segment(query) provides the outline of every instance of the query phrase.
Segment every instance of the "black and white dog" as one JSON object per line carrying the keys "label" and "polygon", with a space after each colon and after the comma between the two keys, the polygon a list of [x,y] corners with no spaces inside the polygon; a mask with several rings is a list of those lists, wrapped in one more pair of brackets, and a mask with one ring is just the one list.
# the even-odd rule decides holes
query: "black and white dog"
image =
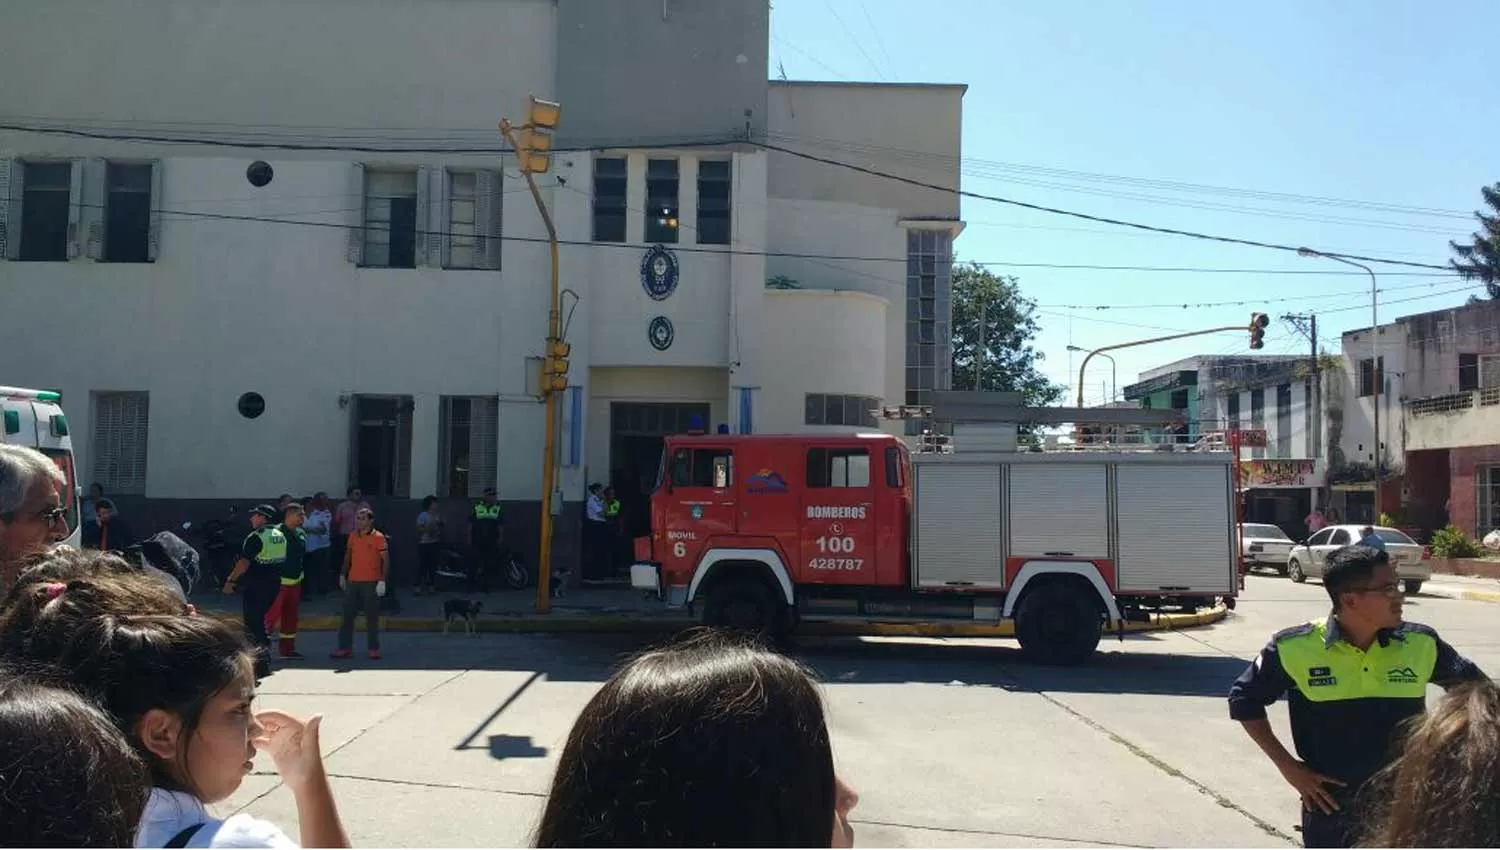
{"label": "black and white dog", "polygon": [[455,621],[462,621],[466,635],[477,636],[476,626],[482,603],[478,601],[465,599],[450,599],[444,601],[443,608],[444,617],[443,634],[449,633],[450,627]]}

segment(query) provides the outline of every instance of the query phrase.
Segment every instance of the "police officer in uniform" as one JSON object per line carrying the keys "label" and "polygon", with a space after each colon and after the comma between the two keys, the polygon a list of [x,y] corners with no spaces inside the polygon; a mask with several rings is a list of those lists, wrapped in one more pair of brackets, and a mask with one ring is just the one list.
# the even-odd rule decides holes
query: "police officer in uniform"
{"label": "police officer in uniform", "polygon": [[489,593],[489,575],[499,562],[503,533],[503,510],[497,499],[496,491],[491,488],[485,490],[482,499],[474,504],[470,518],[468,531],[471,559],[469,580],[471,591]]}
{"label": "police officer in uniform", "polygon": [[[1400,731],[1405,720],[1423,714],[1428,683],[1446,688],[1485,677],[1476,665],[1456,652],[1428,626],[1402,621],[1403,590],[1386,552],[1365,546],[1346,546],[1328,555],[1323,580],[1334,607],[1328,618],[1278,632],[1229,690],[1230,712],[1301,797],[1304,847],[1352,848],[1365,824],[1362,813],[1354,810],[1359,789],[1399,751]],[[1295,757],[1280,742],[1268,721],[1266,708],[1285,694],[1288,698]]]}
{"label": "police officer in uniform", "polygon": [[271,505],[258,505],[251,512],[252,531],[244,540],[239,557],[223,587],[224,594],[234,594],[241,577],[245,576],[242,598],[242,614],[245,631],[256,650],[255,675],[258,680],[270,674],[270,638],[266,624],[266,617],[281,591],[281,570],[288,557],[288,540],[284,531],[275,524],[281,514]]}

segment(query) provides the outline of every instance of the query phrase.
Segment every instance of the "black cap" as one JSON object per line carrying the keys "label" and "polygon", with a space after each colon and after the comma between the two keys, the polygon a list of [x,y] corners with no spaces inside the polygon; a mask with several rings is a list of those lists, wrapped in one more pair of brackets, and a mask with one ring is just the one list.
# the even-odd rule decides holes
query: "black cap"
{"label": "black cap", "polygon": [[262,504],[254,507],[250,512],[254,515],[259,515],[269,520],[275,520],[280,518],[281,512],[276,508],[267,504]]}

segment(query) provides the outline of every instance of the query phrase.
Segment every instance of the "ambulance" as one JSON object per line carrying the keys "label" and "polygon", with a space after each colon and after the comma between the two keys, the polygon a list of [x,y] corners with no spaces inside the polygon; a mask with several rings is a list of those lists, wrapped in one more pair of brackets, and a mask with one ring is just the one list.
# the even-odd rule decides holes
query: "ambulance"
{"label": "ambulance", "polygon": [[1125,622],[1147,622],[1153,613],[1196,610],[1222,600],[1231,606],[1242,582],[1237,533],[1233,452],[1172,445],[1141,451],[999,451],[914,453],[895,435],[863,433],[838,435],[684,435],[668,437],[651,504],[651,534],[636,539],[631,585],[656,595],[665,605],[699,615],[706,624],[776,636],[805,621],[998,624],[1010,620],[1025,654],[1043,663],[1078,664],[1091,656],[1108,629],[1123,634]]}
{"label": "ambulance", "polygon": [[5,444],[28,446],[48,456],[64,474],[67,484],[62,496],[62,504],[67,510],[66,516],[68,535],[64,542],[76,547],[81,545],[80,490],[77,479],[68,421],[61,407],[62,399],[60,392],[0,386],[0,417],[4,418],[1,439]]}

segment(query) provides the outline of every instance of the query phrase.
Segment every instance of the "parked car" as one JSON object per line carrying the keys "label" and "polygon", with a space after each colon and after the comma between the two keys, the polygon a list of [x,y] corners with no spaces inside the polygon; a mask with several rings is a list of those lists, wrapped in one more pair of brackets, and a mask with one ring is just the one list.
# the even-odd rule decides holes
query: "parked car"
{"label": "parked car", "polygon": [[[1325,527],[1292,549],[1287,562],[1288,576],[1295,582],[1302,582],[1309,578],[1322,577],[1326,556],[1339,548],[1357,543],[1361,537],[1363,525],[1335,525]],[[1406,592],[1415,595],[1431,576],[1430,550],[1416,542],[1402,531],[1386,527],[1374,527],[1375,534],[1381,538]]]}
{"label": "parked car", "polygon": [[1241,527],[1241,547],[1242,557],[1247,568],[1265,567],[1274,569],[1281,575],[1288,575],[1288,558],[1296,543],[1278,526],[1261,523],[1244,523]]}

